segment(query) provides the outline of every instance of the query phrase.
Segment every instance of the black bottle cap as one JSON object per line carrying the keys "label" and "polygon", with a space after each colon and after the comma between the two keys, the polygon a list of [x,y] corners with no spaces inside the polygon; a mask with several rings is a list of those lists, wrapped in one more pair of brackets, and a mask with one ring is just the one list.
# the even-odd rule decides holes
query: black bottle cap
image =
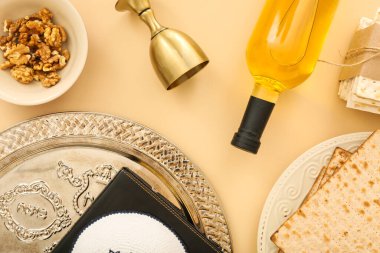
{"label": "black bottle cap", "polygon": [[252,153],[257,154],[261,143],[260,139],[267,123],[273,110],[275,104],[258,98],[253,96],[251,96],[246,110],[238,132],[234,136],[231,144],[238,148]]}

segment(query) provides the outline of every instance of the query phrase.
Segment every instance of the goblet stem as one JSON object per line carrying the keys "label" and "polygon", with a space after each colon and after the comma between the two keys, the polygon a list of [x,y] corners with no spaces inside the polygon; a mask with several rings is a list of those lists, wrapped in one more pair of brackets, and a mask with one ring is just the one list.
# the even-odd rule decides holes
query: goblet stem
{"label": "goblet stem", "polygon": [[166,29],[168,29],[167,28],[160,25],[156,19],[152,10],[150,9],[148,9],[143,12],[140,15],[141,20],[148,26],[151,32],[151,37],[152,39],[159,33]]}

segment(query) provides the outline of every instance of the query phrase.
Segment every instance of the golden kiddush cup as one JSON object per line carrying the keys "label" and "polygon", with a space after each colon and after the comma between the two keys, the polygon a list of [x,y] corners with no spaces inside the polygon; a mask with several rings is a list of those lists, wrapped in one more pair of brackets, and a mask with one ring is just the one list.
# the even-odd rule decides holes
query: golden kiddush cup
{"label": "golden kiddush cup", "polygon": [[149,0],[119,0],[115,7],[117,11],[125,11],[129,10],[138,14],[140,18],[149,28],[151,32],[151,36],[150,55],[152,64],[159,78],[167,90],[170,90],[190,78],[202,69],[209,63],[209,59],[203,51],[192,38],[182,32],[167,28],[162,26],[157,22],[150,4]]}

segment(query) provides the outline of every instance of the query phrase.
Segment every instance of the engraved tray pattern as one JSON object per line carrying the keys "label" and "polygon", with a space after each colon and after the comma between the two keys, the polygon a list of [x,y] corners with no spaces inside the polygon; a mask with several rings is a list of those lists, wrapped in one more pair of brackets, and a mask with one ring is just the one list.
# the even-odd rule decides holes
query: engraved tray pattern
{"label": "engraved tray pattern", "polygon": [[[7,130],[0,134],[0,164],[12,163],[14,158],[9,158],[20,150],[30,149],[39,143],[46,141],[51,141],[77,138],[79,141],[93,143],[99,146],[104,145],[105,148],[116,147],[127,149],[131,156],[136,157],[156,170],[155,174],[167,174],[175,195],[182,195],[183,208],[194,208],[196,215],[190,214],[191,219],[198,228],[205,233],[207,237],[220,245],[224,252],[232,252],[232,248],[229,230],[216,194],[201,172],[178,148],[150,129],[132,121],[102,114],[79,112],[71,112],[69,113],[60,113],[39,117],[20,124]],[[34,210],[36,215],[43,217],[46,210],[41,210],[21,203],[17,208],[22,208],[24,213]],[[71,169],[60,162],[59,167],[64,166],[66,179],[75,186]],[[87,175],[87,180],[91,179],[91,176],[102,176],[90,171],[91,175]],[[0,176],[6,172],[0,166]],[[66,143],[70,147],[70,139]]]}
{"label": "engraved tray pattern", "polygon": [[355,133],[339,136],[323,142],[307,151],[299,157],[287,168],[276,182],[267,198],[260,218],[258,236],[257,241],[259,253],[278,253],[278,248],[271,242],[270,237],[278,228],[300,205],[309,191],[319,173],[321,168],[328,163],[335,148],[340,147],[350,151],[355,151],[358,147],[371,133],[366,132]]}

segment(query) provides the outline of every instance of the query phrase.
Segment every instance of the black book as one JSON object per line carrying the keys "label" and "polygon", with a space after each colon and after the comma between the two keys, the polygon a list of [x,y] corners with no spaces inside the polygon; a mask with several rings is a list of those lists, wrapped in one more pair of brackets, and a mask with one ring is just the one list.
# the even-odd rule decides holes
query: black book
{"label": "black book", "polygon": [[133,212],[148,215],[158,220],[168,227],[171,231],[175,233],[182,242],[185,248],[187,253],[205,253],[222,252],[219,246],[205,237],[205,235],[198,231],[175,206],[159,194],[153,191],[148,184],[131,170],[124,167],[115,177],[99,196],[91,206],[82,216],[55,248],[52,253],[67,253],[71,252],[79,236],[85,228],[95,221],[110,214],[128,212]]}

